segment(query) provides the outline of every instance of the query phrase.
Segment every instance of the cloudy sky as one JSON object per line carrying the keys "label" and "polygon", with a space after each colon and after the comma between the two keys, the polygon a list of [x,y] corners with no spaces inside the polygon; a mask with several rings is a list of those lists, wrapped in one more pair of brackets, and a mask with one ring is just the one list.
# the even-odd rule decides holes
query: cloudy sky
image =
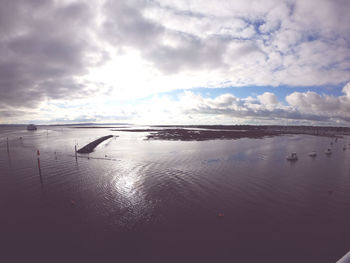
{"label": "cloudy sky", "polygon": [[272,124],[350,125],[350,1],[346,0],[191,0],[88,0],[84,1],[18,0],[0,0],[0,123],[30,123],[121,122],[145,124],[232,124],[237,123]]}

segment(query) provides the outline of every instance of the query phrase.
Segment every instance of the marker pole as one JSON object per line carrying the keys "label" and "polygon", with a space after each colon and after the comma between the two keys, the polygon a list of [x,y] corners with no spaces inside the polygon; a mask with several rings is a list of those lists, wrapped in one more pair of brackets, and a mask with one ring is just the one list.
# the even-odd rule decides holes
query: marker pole
{"label": "marker pole", "polygon": [[9,152],[9,145],[8,136],[7,139],[7,152]]}
{"label": "marker pole", "polygon": [[77,146],[75,144],[75,158],[77,162]]}
{"label": "marker pole", "polygon": [[37,157],[38,167],[40,179],[41,185],[43,183],[42,178],[41,170],[40,161],[40,153],[38,149],[37,152]]}

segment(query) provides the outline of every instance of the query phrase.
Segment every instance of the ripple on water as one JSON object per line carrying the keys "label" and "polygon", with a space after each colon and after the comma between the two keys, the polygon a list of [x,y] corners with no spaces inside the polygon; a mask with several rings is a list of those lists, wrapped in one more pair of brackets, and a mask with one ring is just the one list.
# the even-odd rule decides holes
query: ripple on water
{"label": "ripple on water", "polygon": [[[90,158],[80,158],[76,161],[71,149],[72,143],[82,137],[80,144],[96,136],[88,131],[51,132],[52,145],[44,133],[29,134],[21,141],[12,140],[10,154],[0,144],[0,201],[5,210],[16,215],[19,223],[22,217],[30,221],[28,210],[37,203],[38,218],[44,218],[58,225],[63,221],[69,226],[74,221],[87,229],[100,227],[115,231],[123,230],[131,232],[140,229],[148,229],[160,223],[174,229],[173,235],[179,232],[178,240],[184,240],[179,237],[198,230],[196,234],[211,244],[203,233],[219,233],[216,240],[220,243],[221,238],[234,243],[239,248],[238,239],[248,246],[252,240],[261,240],[261,246],[274,247],[276,240],[283,240],[288,247],[299,243],[313,251],[328,251],[329,246],[320,247],[318,241],[322,236],[325,243],[348,244],[350,240],[344,235],[339,238],[331,233],[348,233],[347,224],[350,219],[349,204],[350,197],[349,154],[340,148],[343,144],[334,144],[332,157],[323,156],[324,148],[329,146],[329,138],[302,136],[286,136],[256,140],[248,139],[232,141],[194,142],[146,142],[138,140],[119,138],[97,148]],[[36,148],[41,149],[42,186],[39,181],[36,153]],[[298,151],[299,160],[292,164],[286,162],[285,156],[292,151]],[[12,197],[19,205],[11,210],[4,200]],[[313,160],[306,155],[311,149],[321,153]],[[226,215],[216,221],[218,213]],[[341,238],[348,242],[342,243]],[[312,233],[306,237],[305,233]]]}

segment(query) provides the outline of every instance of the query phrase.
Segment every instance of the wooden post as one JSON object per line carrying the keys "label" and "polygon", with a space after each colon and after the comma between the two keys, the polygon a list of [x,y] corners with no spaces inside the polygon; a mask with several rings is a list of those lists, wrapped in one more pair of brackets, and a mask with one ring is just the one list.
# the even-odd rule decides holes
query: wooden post
{"label": "wooden post", "polygon": [[75,144],[75,158],[77,162],[77,146]]}
{"label": "wooden post", "polygon": [[38,149],[37,151],[37,157],[38,167],[40,179],[41,184],[43,184],[41,171],[40,160],[40,153]]}
{"label": "wooden post", "polygon": [[7,152],[9,152],[9,147],[8,136],[7,139]]}

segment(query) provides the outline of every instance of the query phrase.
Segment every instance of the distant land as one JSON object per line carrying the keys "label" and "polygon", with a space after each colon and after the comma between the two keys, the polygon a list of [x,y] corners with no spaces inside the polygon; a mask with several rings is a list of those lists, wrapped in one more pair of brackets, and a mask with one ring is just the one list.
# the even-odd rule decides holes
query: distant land
{"label": "distant land", "polygon": [[198,141],[220,139],[256,138],[261,138],[269,136],[275,136],[287,134],[303,134],[334,137],[336,136],[341,137],[344,135],[350,135],[350,127],[301,126],[256,125],[184,125],[180,126],[170,125],[162,126],[150,126],[153,128],[147,129],[112,129],[112,131],[137,132],[146,132],[150,133],[146,136],[147,140],[172,140],[191,141],[193,140]]}
{"label": "distant land", "polygon": [[[126,123],[74,123],[56,124],[42,124],[32,123],[38,126],[87,126],[98,125],[96,126],[103,125],[132,125],[134,124]],[[10,127],[19,126],[26,126],[30,123],[25,123],[27,124],[0,124],[0,128],[1,126],[5,127],[12,126]]]}
{"label": "distant land", "polygon": [[[52,126],[65,126],[70,128],[83,129],[110,129],[111,131],[126,132],[140,132],[147,133],[145,140],[161,140],[184,141],[198,141],[224,139],[255,138],[259,138],[291,134],[304,134],[318,136],[337,137],[341,137],[345,135],[350,135],[350,127],[338,126],[305,126],[261,125],[148,125],[136,125],[128,123],[77,123],[69,124],[48,125],[38,125],[40,130],[40,126],[48,127]],[[15,127],[25,126],[28,124],[0,124],[0,127],[4,127],[8,126]],[[150,128],[137,128],[144,126],[148,127]]]}

